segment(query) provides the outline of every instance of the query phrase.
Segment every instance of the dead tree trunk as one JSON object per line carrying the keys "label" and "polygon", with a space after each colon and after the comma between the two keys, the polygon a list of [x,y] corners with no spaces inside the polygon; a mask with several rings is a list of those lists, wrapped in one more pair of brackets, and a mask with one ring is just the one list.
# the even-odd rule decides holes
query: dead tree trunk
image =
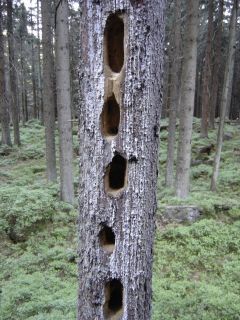
{"label": "dead tree trunk", "polygon": [[179,126],[179,133],[178,148],[177,161],[176,184],[176,195],[181,198],[187,197],[189,190],[190,162],[191,164],[191,148],[192,128],[194,105],[196,75],[197,53],[198,18],[198,12],[199,0],[187,0],[186,3],[187,8],[186,27],[183,54],[183,61],[181,85],[180,119]]}
{"label": "dead tree trunk", "polygon": [[151,294],[152,252],[154,229],[154,215],[156,211],[156,193],[159,120],[161,105],[161,87],[163,52],[163,9],[164,1],[156,0],[131,1],[121,0],[113,0],[99,3],[99,1],[81,0],[81,60],[80,79],[81,89],[80,128],[81,147],[80,154],[80,174],[79,259],[79,277],[78,320],[101,319],[143,320],[151,318]]}
{"label": "dead tree trunk", "polygon": [[230,88],[231,81],[231,77],[233,76],[234,61],[236,46],[236,36],[237,22],[238,4],[238,0],[234,0],[234,4],[233,6],[230,24],[229,39],[229,43],[228,52],[225,71],[224,77],[224,81],[222,94],[220,112],[220,121],[218,130],[217,141],[216,151],[214,161],[213,169],[213,173],[211,181],[211,191],[216,191],[217,178],[218,178],[220,162],[222,146],[223,143],[224,125],[226,113],[228,96]]}

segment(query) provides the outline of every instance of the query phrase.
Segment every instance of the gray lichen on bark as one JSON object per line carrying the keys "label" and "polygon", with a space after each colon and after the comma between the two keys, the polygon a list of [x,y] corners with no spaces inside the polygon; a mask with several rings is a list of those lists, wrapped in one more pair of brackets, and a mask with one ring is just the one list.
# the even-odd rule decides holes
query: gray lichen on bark
{"label": "gray lichen on bark", "polygon": [[[80,115],[80,184],[79,203],[80,211],[78,223],[79,227],[79,279],[78,320],[97,319],[150,319],[151,305],[152,248],[154,231],[154,216],[156,209],[156,187],[157,175],[158,131],[161,106],[161,90],[163,43],[164,30],[163,25],[163,1],[156,0],[137,2],[132,6],[131,1],[123,0],[100,2],[85,0],[81,2],[81,48],[79,77],[81,98]],[[124,23],[124,65],[119,73],[113,72],[104,58],[106,47],[104,43],[105,25],[110,14],[118,14]],[[108,194],[105,189],[104,178],[108,166],[117,153],[127,160],[127,183],[119,194]],[[102,132],[101,114],[107,98],[113,92],[120,107],[120,120],[117,135],[109,140]],[[103,224],[111,228],[115,236],[114,252],[106,252],[102,246],[99,237]],[[120,288],[122,284],[122,295]]]}

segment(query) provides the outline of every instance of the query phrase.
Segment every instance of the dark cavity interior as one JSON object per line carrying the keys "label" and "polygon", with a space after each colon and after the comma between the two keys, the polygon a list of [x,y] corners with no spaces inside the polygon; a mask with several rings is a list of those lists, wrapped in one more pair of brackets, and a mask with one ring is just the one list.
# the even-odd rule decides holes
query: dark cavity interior
{"label": "dark cavity interior", "polygon": [[119,279],[113,279],[106,284],[105,289],[105,298],[104,311],[104,315],[106,319],[120,319],[123,313],[123,287]]}
{"label": "dark cavity interior", "polygon": [[111,253],[114,251],[115,245],[115,235],[112,229],[113,228],[107,227],[109,226],[104,226],[100,232],[99,235],[100,246],[106,251]]}
{"label": "dark cavity interior", "polygon": [[106,55],[108,62],[108,64],[112,71],[118,73],[121,71],[124,61],[124,24],[122,19],[116,14],[111,14],[108,18],[106,24],[105,31]]}
{"label": "dark cavity interior", "polygon": [[120,155],[118,154],[114,156],[110,165],[109,176],[109,185],[110,189],[116,190],[120,189],[124,187],[126,171],[126,167],[127,165],[126,160]]}
{"label": "dark cavity interior", "polygon": [[107,136],[114,136],[118,134],[118,131],[120,119],[120,108],[115,98],[115,97],[114,93],[112,96],[108,98],[104,105],[101,117],[102,121],[102,130],[104,135]]}

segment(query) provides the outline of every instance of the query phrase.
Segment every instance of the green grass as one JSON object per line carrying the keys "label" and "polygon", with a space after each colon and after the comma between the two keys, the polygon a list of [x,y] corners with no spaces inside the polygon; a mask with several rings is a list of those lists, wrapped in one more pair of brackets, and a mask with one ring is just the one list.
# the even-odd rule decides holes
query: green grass
{"label": "green grass", "polygon": [[[0,288],[0,320],[72,320],[76,319],[77,281],[77,260],[76,209],[59,201],[59,185],[46,183],[44,152],[44,128],[36,121],[31,121],[21,130],[22,146],[12,148],[9,155],[0,157]],[[234,154],[234,148],[239,148],[240,135],[239,127],[227,125],[225,131],[233,133],[233,139],[224,143],[218,189],[217,193],[209,192],[211,164],[200,164],[192,168],[191,177],[191,192],[189,198],[184,201],[176,199],[172,190],[164,188],[164,174],[165,170],[167,131],[161,131],[160,172],[158,193],[159,215],[166,204],[195,204],[203,209],[203,219],[191,225],[168,225],[158,231],[155,238],[153,277],[153,320],[240,320],[240,254],[240,169],[238,156]],[[195,119],[193,141],[193,160],[199,156],[198,151],[200,147],[215,142],[217,131],[211,131],[208,139],[200,139],[200,123]],[[77,147],[77,131],[74,127],[75,175],[75,183],[77,186],[78,172]],[[214,153],[207,156],[207,160],[213,160]]]}

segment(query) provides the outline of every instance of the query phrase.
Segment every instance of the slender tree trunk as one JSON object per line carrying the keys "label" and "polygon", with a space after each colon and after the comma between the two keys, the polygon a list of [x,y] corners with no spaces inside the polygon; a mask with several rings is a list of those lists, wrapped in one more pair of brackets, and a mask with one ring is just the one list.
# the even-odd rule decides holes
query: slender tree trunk
{"label": "slender tree trunk", "polygon": [[[169,106],[170,84],[171,77],[170,72],[171,68],[170,67],[170,63],[169,52],[165,54],[165,56],[163,66],[163,71],[164,69],[163,76],[163,101],[162,105],[161,118],[164,119],[167,117],[168,117],[169,110]],[[171,48],[168,48],[168,52],[170,49]]]}
{"label": "slender tree trunk", "polygon": [[211,86],[211,77],[212,71],[211,73],[212,65],[212,49],[213,27],[213,0],[209,0],[208,5],[208,24],[207,39],[207,43],[204,63],[203,76],[203,81],[202,102],[202,108],[201,129],[201,136],[203,137],[207,137],[208,135],[209,120],[210,112],[210,108]]}
{"label": "slender tree trunk", "polygon": [[2,137],[1,143],[4,144],[11,146],[11,139],[10,134],[9,119],[8,106],[7,101],[6,86],[5,79],[6,81],[5,72],[4,50],[4,41],[2,23],[3,15],[2,17],[3,4],[1,0],[0,1],[0,113]]}
{"label": "slender tree trunk", "polygon": [[194,116],[198,118],[202,117],[201,116],[201,102],[202,84],[202,71],[201,73],[202,67],[202,61],[200,61],[197,66],[196,79],[196,88],[195,101]]}
{"label": "slender tree trunk", "polygon": [[19,147],[20,143],[19,118],[19,110],[18,97],[17,88],[16,67],[14,51],[14,45],[13,26],[12,17],[13,11],[12,0],[8,0],[7,3],[7,25],[8,47],[9,53],[10,75],[10,81],[11,99],[11,103],[12,117],[14,132],[14,144],[18,145]]}
{"label": "slender tree trunk", "polygon": [[181,28],[181,5],[180,0],[175,0],[174,15],[173,25],[174,31],[172,51],[171,58],[172,56],[171,69],[171,77],[170,100],[169,120],[168,133],[168,146],[167,153],[166,176],[166,186],[173,187],[174,183],[174,157],[176,134],[176,123],[177,113],[179,101],[179,95],[180,83],[179,79],[180,63],[180,50]]}
{"label": "slender tree trunk", "polygon": [[42,30],[43,52],[43,95],[44,117],[45,132],[46,150],[46,155],[47,175],[48,181],[54,181],[57,179],[56,164],[55,137],[55,118],[54,101],[53,72],[54,74],[53,66],[52,41],[51,14],[51,1],[42,0],[41,4],[42,18]]}
{"label": "slender tree trunk", "polygon": [[210,128],[214,128],[214,124],[216,111],[217,99],[218,95],[219,83],[219,75],[222,56],[222,49],[221,51],[222,43],[222,34],[223,12],[223,0],[219,0],[218,22],[217,27],[214,50],[215,51],[214,56],[213,70],[212,81],[212,88],[210,102],[211,107],[210,108]]}
{"label": "slender tree trunk", "polygon": [[156,211],[156,193],[159,120],[161,101],[161,86],[163,54],[163,9],[164,1],[154,0],[135,1],[131,0],[112,0],[99,3],[88,0],[81,0],[81,61],[80,80],[82,101],[80,112],[80,133],[81,141],[80,164],[80,175],[79,258],[79,277],[78,320],[102,319],[142,320],[151,319],[151,294],[152,252],[154,229],[154,215]]}
{"label": "slender tree trunk", "polygon": [[35,63],[35,56],[34,43],[33,30],[34,32],[32,16],[32,10],[31,12],[31,21],[32,31],[31,48],[31,59],[32,67],[31,74],[32,82],[33,100],[33,116],[35,119],[38,118],[38,110],[37,101],[36,84],[36,80]]}
{"label": "slender tree trunk", "polygon": [[227,58],[225,71],[224,78],[224,82],[222,94],[220,113],[220,121],[218,130],[216,150],[214,161],[213,169],[213,173],[211,181],[211,191],[216,191],[216,187],[220,164],[221,153],[223,141],[224,127],[227,105],[227,101],[230,88],[229,86],[231,82],[231,78],[233,75],[234,62],[236,45],[236,36],[237,22],[238,4],[238,0],[234,0],[234,3],[231,16],[229,36],[229,45]]}
{"label": "slender tree trunk", "polygon": [[229,87],[227,99],[227,103],[226,110],[225,118],[229,119],[230,118],[231,102],[232,98],[233,84],[234,72],[234,68],[233,68],[230,70],[231,74],[229,76],[230,80],[229,78],[229,85],[228,85]]}
{"label": "slender tree trunk", "polygon": [[37,36],[38,40],[37,45],[37,50],[38,68],[38,104],[39,114],[39,118],[42,124],[44,123],[43,105],[42,86],[42,76],[41,57],[41,49],[40,30],[40,0],[37,0]]}
{"label": "slender tree trunk", "polygon": [[23,126],[28,120],[28,115],[27,102],[26,83],[26,78],[25,65],[25,61],[23,48],[23,44],[24,42],[23,37],[20,37],[20,55],[21,73],[21,91],[22,109],[22,120]]}
{"label": "slender tree trunk", "polygon": [[58,122],[59,130],[60,161],[60,167],[61,199],[72,204],[74,201],[73,177],[72,136],[71,113],[70,78],[69,42],[68,17],[68,4],[67,0],[61,0],[57,2],[56,11],[56,75],[57,97]]}
{"label": "slender tree trunk", "polygon": [[185,38],[183,52],[183,63],[181,84],[182,82],[181,91],[180,113],[179,126],[179,135],[178,148],[177,161],[176,184],[176,195],[181,198],[184,198],[188,196],[189,188],[190,167],[191,159],[191,149],[192,127],[194,106],[196,74],[197,54],[197,45],[198,23],[198,14],[199,0],[187,0],[186,3],[187,16]]}

